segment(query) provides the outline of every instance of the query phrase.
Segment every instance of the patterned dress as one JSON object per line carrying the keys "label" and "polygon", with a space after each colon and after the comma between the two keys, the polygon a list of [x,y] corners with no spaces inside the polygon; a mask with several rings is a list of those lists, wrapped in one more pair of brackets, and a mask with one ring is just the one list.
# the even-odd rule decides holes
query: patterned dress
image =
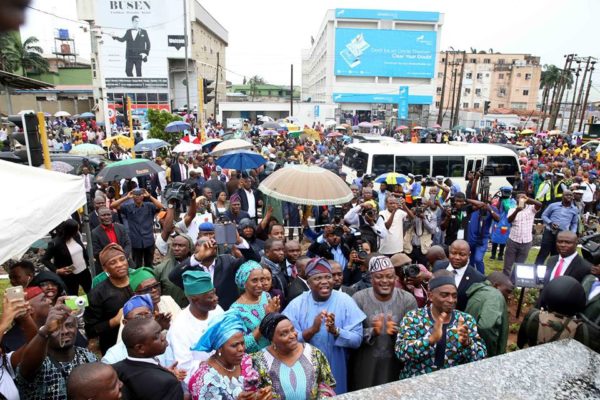
{"label": "patterned dress", "polygon": [[270,298],[270,294],[263,292],[258,304],[244,304],[237,302],[233,303],[230,308],[238,311],[242,319],[245,328],[244,335],[244,339],[247,353],[249,354],[259,351],[269,345],[270,343],[267,339],[261,336],[257,343],[252,332],[259,326],[266,313],[265,308]]}
{"label": "patterned dress", "polygon": [[[400,375],[400,379],[407,378],[486,358],[486,347],[477,330],[476,322],[471,315],[457,310],[453,311],[449,324],[444,324],[442,338],[433,345],[428,342],[435,322],[432,316],[430,306],[407,312],[400,325],[395,347],[396,355],[404,365]],[[464,325],[468,327],[471,345],[463,346],[458,339],[458,320],[461,315],[464,320]]]}
{"label": "patterned dress", "polygon": [[[240,376],[236,378],[230,378],[221,374],[206,362],[200,363],[199,368],[195,371],[190,379],[188,386],[189,392],[193,400],[236,400],[240,394],[244,391],[244,381],[248,385],[252,382],[258,382],[259,375],[252,365],[252,360],[249,356],[245,354],[242,359]],[[257,390],[256,384],[253,384],[253,391]]]}
{"label": "patterned dress", "polygon": [[303,353],[291,368],[278,360],[266,348],[252,355],[254,365],[260,376],[260,387],[272,386],[273,399],[290,400],[318,399],[334,396],[335,381],[328,362],[323,353],[315,347],[304,343]]}

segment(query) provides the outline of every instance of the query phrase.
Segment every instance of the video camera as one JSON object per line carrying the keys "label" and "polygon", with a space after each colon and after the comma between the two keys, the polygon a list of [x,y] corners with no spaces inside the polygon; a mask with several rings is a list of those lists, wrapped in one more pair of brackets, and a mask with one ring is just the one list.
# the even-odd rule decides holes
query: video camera
{"label": "video camera", "polygon": [[405,264],[400,267],[401,269],[402,275],[406,278],[415,278],[419,275],[420,271],[420,267],[416,264]]}
{"label": "video camera", "polygon": [[368,257],[368,253],[364,250],[362,244],[363,242],[362,237],[362,233],[360,232],[355,232],[354,235],[354,242],[355,244],[353,249],[357,251],[359,259],[364,260]]}
{"label": "video camera", "polygon": [[600,234],[593,234],[591,235],[585,236],[580,239],[580,242],[582,246],[582,254],[583,258],[594,265],[600,264]]}
{"label": "video camera", "polygon": [[166,186],[164,192],[164,198],[168,202],[174,199],[180,204],[189,204],[192,198],[192,194],[197,186],[197,182],[191,182],[188,180],[184,182],[174,182]]}
{"label": "video camera", "polygon": [[334,224],[340,224],[342,220],[343,214],[343,210],[342,206],[334,206],[333,219]]}
{"label": "video camera", "polygon": [[430,187],[435,186],[435,182],[433,178],[430,176],[426,176],[422,181],[423,186],[428,187]]}

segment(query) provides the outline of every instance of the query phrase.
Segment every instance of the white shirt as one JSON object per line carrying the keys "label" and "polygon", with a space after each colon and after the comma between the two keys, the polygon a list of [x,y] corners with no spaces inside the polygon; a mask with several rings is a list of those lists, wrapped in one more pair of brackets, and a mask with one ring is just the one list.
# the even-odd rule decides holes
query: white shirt
{"label": "white shirt", "polygon": [[596,190],[596,185],[597,184],[584,182],[582,185],[586,188],[582,196],[582,201],[585,203],[592,202],[593,200],[594,194]]}
{"label": "white shirt", "polygon": [[248,191],[249,190],[244,189],[245,192],[247,197],[248,203],[248,211],[247,211],[251,219],[256,217],[256,205],[255,198],[254,194],[252,190]]}
{"label": "white shirt", "polygon": [[91,182],[90,175],[88,174],[83,174],[82,176],[84,180],[84,187],[86,192],[90,192],[91,188]]}
{"label": "white shirt", "polygon": [[[564,262],[560,273],[559,276],[564,276],[564,274],[570,264],[577,255],[577,251],[571,255],[565,258],[564,257]],[[554,275],[562,257],[558,256],[558,258],[557,262],[551,271],[550,280],[554,280]]]}
{"label": "white shirt", "polygon": [[137,29],[133,29],[132,28],[131,33],[132,38],[134,41],[139,33]]}
{"label": "white shirt", "polygon": [[465,273],[468,266],[468,265],[465,266],[461,268],[455,269],[450,263],[447,268],[447,270],[453,273],[454,273],[454,278],[457,289],[459,285],[463,278]]}
{"label": "white shirt", "polygon": [[[388,230],[388,235],[380,240],[379,252],[382,254],[395,254],[403,251],[403,222],[407,215],[405,211],[398,209],[395,213],[392,223]],[[385,225],[391,214],[387,209],[380,212],[379,215],[383,217]]]}
{"label": "white shirt", "polygon": [[[590,301],[595,297],[598,295],[600,295],[600,285],[596,285],[598,286],[593,287],[588,296],[588,301]],[[598,279],[596,279],[596,282],[598,282]]]}
{"label": "white shirt", "polygon": [[225,312],[218,304],[216,309],[209,312],[206,320],[200,320],[193,315],[190,310],[190,306],[186,307],[177,318],[173,320],[167,335],[168,346],[175,361],[178,361],[177,368],[187,371],[187,375],[185,381],[186,385],[201,361],[206,361],[212,353],[189,350],[196,344],[201,336],[205,333],[209,324],[216,318]]}
{"label": "white shirt", "polygon": [[140,358],[128,356],[126,358],[129,360],[137,362],[143,362],[156,365],[160,365],[158,359],[154,358]]}
{"label": "white shirt", "polygon": [[0,392],[9,400],[20,400],[19,393],[13,380],[15,378],[15,374],[13,370],[10,362],[13,352],[11,352],[6,355],[6,360],[7,362],[5,366],[3,362],[0,358],[0,367],[1,371],[0,380]]}
{"label": "white shirt", "polygon": [[181,180],[184,181],[187,179],[187,171],[185,165],[186,164],[179,164],[178,162],[178,164],[180,171],[181,176]]}
{"label": "white shirt", "polygon": [[74,267],[73,273],[78,274],[84,271],[87,267],[83,253],[84,251],[83,247],[73,239],[71,239],[65,243],[67,247],[71,256],[72,264]]}

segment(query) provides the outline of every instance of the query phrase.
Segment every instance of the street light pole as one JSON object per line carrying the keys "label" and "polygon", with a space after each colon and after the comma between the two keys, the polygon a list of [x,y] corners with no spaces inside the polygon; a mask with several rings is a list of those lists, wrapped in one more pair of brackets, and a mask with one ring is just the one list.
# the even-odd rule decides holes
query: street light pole
{"label": "street light pole", "polygon": [[[188,54],[188,32],[187,25],[188,27],[187,6],[187,0],[183,0],[184,22],[183,27],[184,25],[184,32],[185,64],[186,96],[187,107],[186,108],[186,113],[189,117],[190,113],[190,106],[191,108],[190,101],[189,87],[190,83],[189,81]],[[193,131],[193,119],[189,118],[191,127]],[[199,101],[203,101],[200,98]]]}

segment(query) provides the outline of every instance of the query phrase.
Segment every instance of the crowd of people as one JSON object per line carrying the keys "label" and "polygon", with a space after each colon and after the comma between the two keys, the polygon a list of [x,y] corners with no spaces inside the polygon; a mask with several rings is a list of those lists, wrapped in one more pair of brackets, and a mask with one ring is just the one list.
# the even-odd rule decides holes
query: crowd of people
{"label": "crowd of people", "polygon": [[[48,248],[32,260],[21,260],[5,265],[12,286],[24,288],[24,300],[5,296],[0,331],[3,346],[0,381],[0,392],[6,399],[230,399],[318,399],[404,379],[506,353],[509,335],[509,306],[514,287],[511,277],[513,263],[524,263],[531,256],[537,223],[541,226],[541,246],[534,263],[546,266],[543,291],[520,325],[517,343],[522,348],[569,336],[584,341],[600,333],[593,330],[600,319],[600,265],[593,265],[577,253],[578,237],[588,230],[598,207],[596,155],[581,150],[580,143],[561,136],[522,136],[521,172],[497,193],[482,197],[482,171],[468,173],[466,188],[443,176],[427,186],[412,174],[404,185],[378,184],[364,171],[349,185],[354,198],[341,206],[303,206],[262,195],[257,185],[274,170],[301,163],[317,164],[347,180],[341,169],[345,140],[327,137],[327,130],[316,123],[321,139],[261,136],[258,125],[248,135],[267,162],[263,167],[239,172],[218,167],[213,156],[199,151],[183,155],[156,155],[153,159],[164,171],[108,184],[88,180],[91,237],[83,241],[81,221],[77,214],[54,229]],[[451,134],[433,132],[426,135],[386,132],[400,140],[433,142],[453,139]],[[501,132],[454,135],[467,142],[511,143]],[[190,189],[189,202],[169,195],[168,186],[185,182]],[[215,232],[225,225],[234,226],[234,241],[221,240]],[[88,165],[80,170],[85,179],[98,173]],[[490,269],[489,259],[501,261],[504,268]]]}

